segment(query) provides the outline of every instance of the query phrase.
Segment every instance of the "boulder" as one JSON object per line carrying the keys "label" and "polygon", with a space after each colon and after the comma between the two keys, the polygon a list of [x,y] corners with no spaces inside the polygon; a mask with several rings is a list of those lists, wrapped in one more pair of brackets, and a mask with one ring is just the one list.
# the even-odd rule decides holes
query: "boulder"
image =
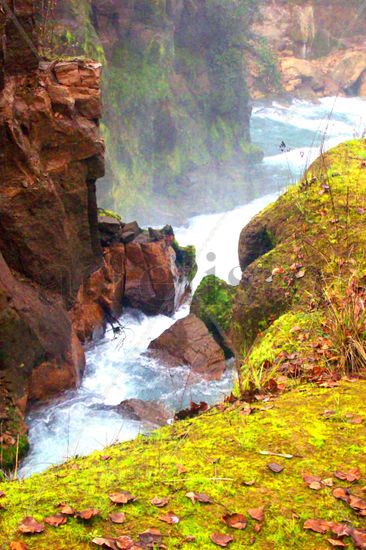
{"label": "boulder", "polygon": [[193,314],[183,319],[179,320],[159,337],[151,342],[149,349],[153,356],[158,358],[169,367],[174,367],[180,365],[185,365],[190,366],[193,372],[200,375],[208,380],[217,380],[221,378],[226,368],[224,352],[214,339],[203,322]]}
{"label": "boulder", "polygon": [[138,399],[129,399],[120,403],[115,409],[118,412],[127,417],[137,421],[146,422],[155,426],[162,426],[167,424],[172,415],[167,410],[162,404],[154,401],[146,401]]}
{"label": "boulder", "polygon": [[206,277],[202,280],[193,297],[191,305],[191,312],[203,321],[219,345],[223,348],[226,357],[231,357],[233,353],[233,349],[230,337],[230,328],[232,317],[232,311],[236,293],[236,287],[230,285],[224,281],[213,275]]}
{"label": "boulder", "polygon": [[366,50],[357,50],[351,51],[342,56],[332,69],[331,74],[332,78],[344,89],[350,89],[358,80],[366,68]]}

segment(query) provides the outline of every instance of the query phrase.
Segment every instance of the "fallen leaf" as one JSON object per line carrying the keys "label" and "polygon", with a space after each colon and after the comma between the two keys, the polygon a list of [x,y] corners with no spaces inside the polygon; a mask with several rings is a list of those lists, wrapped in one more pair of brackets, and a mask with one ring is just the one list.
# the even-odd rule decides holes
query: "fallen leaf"
{"label": "fallen leaf", "polygon": [[261,523],[257,523],[256,525],[255,523],[254,529],[256,533],[259,533],[262,529],[262,525]]}
{"label": "fallen leaf", "polygon": [[103,456],[101,456],[101,460],[104,461],[109,461],[111,458],[111,456],[107,455]]}
{"label": "fallen leaf", "polygon": [[269,466],[268,467],[272,472],[277,473],[281,473],[284,469],[284,467],[276,463],[271,463],[267,465]]}
{"label": "fallen leaf", "polygon": [[179,464],[177,464],[178,473],[180,474],[187,473],[188,470],[183,465]]}
{"label": "fallen leaf", "polygon": [[163,498],[155,497],[150,501],[151,503],[151,504],[159,508],[165,507],[169,502],[169,499],[167,498]]}
{"label": "fallen leaf", "polygon": [[337,499],[344,500],[342,501],[348,502],[349,496],[349,492],[347,489],[339,487],[339,488],[334,489],[332,495]]}
{"label": "fallen leaf", "polygon": [[62,503],[62,504],[59,505],[61,514],[66,515],[74,516],[76,512],[71,506],[67,505]]}
{"label": "fallen leaf", "polygon": [[348,501],[349,504],[351,508],[357,511],[361,511],[366,510],[366,501],[356,496],[352,495],[350,495]]}
{"label": "fallen leaf", "polygon": [[128,492],[129,491],[121,491],[119,492],[113,493],[109,495],[109,498],[113,503],[118,504],[128,504],[128,503],[136,500],[137,499]]}
{"label": "fallen leaf", "polygon": [[355,529],[351,529],[351,537],[357,549],[358,548],[364,550],[366,549],[366,530]]}
{"label": "fallen leaf", "polygon": [[315,490],[319,490],[323,488],[322,483],[320,482],[315,481],[313,482],[312,482],[308,485],[310,489]]}
{"label": "fallen leaf", "polygon": [[363,417],[359,416],[350,416],[348,422],[351,424],[359,425],[363,423]]}
{"label": "fallen leaf", "polygon": [[227,526],[236,529],[241,530],[245,529],[247,525],[247,521],[243,514],[228,514],[222,517],[222,519]]}
{"label": "fallen leaf", "polygon": [[103,547],[112,549],[113,550],[117,550],[117,546],[115,540],[110,538],[97,537],[92,540],[92,544],[93,542],[95,545]]}
{"label": "fallen leaf", "polygon": [[171,512],[166,513],[168,514],[159,517],[159,520],[164,522],[168,524],[175,524],[179,523],[180,520],[179,519],[176,515]]}
{"label": "fallen leaf", "polygon": [[25,543],[21,542],[13,541],[15,542],[11,542],[10,546],[10,550],[28,550],[28,546]]}
{"label": "fallen leaf", "polygon": [[342,540],[336,539],[330,539],[332,538],[326,540],[332,545],[330,546],[337,547],[346,547],[346,544],[341,541]]}
{"label": "fallen leaf", "polygon": [[302,270],[301,270],[297,273],[296,273],[295,277],[298,279],[304,278],[305,274],[306,274],[306,270],[304,269]]}
{"label": "fallen leaf", "polygon": [[190,535],[185,538],[185,542],[192,543],[190,542],[194,542],[196,541],[196,537]]}
{"label": "fallen leaf", "polygon": [[43,523],[39,523],[32,517],[25,517],[22,521],[19,526],[19,531],[24,534],[36,534],[41,533],[44,531],[45,527]]}
{"label": "fallen leaf", "polygon": [[114,512],[109,514],[109,518],[111,522],[117,524],[121,524],[125,522],[126,518],[124,513]]}
{"label": "fallen leaf", "polygon": [[330,478],[325,478],[327,479],[323,479],[322,482],[323,486],[328,487],[332,487],[333,485],[333,480]]}
{"label": "fallen leaf", "polygon": [[350,536],[351,530],[351,529],[348,525],[344,524],[334,523],[331,528],[331,532],[339,537]]}
{"label": "fallen leaf", "polygon": [[158,529],[154,528],[150,528],[145,531],[141,534],[139,536],[140,541],[144,544],[149,545],[160,544],[162,539],[162,537],[161,533]]}
{"label": "fallen leaf", "polygon": [[312,530],[313,531],[322,534],[324,534],[331,530],[332,524],[332,522],[320,519],[321,520],[315,519],[310,519],[304,522],[304,529]]}
{"label": "fallen leaf", "polygon": [[347,481],[351,483],[357,481],[361,479],[361,472],[359,468],[351,468],[349,471],[345,472],[340,471],[334,472],[334,476],[339,479],[342,480]]}
{"label": "fallen leaf", "polygon": [[0,498],[4,498],[5,497],[5,493],[2,491],[0,491]]}
{"label": "fallen leaf", "polygon": [[60,513],[53,516],[45,517],[44,522],[53,527],[58,527],[67,523],[68,519],[66,516],[61,513]]}
{"label": "fallen leaf", "polygon": [[260,522],[262,522],[264,518],[264,506],[252,509],[250,509],[248,510],[248,514],[254,519]]}
{"label": "fallen leaf", "polygon": [[205,494],[192,492],[188,492],[185,496],[191,500],[194,505],[196,502],[197,501],[204,504],[211,503],[211,500],[209,496]]}
{"label": "fallen leaf", "polygon": [[129,536],[125,535],[126,536],[121,536],[115,539],[116,544],[118,549],[121,550],[129,550],[135,547],[134,542]]}
{"label": "fallen leaf", "polygon": [[213,533],[210,537],[212,542],[217,545],[221,547],[227,547],[234,539],[230,536],[225,534],[217,533]]}
{"label": "fallen leaf", "polygon": [[75,517],[85,521],[88,521],[100,514],[98,510],[93,508],[89,508],[75,514]]}

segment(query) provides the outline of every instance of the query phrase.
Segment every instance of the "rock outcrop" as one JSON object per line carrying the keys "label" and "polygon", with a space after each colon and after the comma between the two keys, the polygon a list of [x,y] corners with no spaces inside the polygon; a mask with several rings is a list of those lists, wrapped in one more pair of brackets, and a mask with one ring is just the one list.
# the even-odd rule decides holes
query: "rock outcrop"
{"label": "rock outcrop", "polygon": [[147,314],[154,315],[160,314],[171,315],[184,300],[190,287],[190,281],[195,272],[195,253],[192,247],[182,248],[175,243],[173,230],[168,226],[161,231],[156,230],[142,231],[136,223],[125,224],[115,219],[107,221],[106,217],[102,217],[99,224],[102,242],[108,241],[110,245],[103,248],[103,265],[90,276],[80,288],[74,305],[70,313],[73,326],[80,340],[84,342],[103,332],[108,322],[115,324],[122,311],[123,305],[139,309]]}
{"label": "rock outcrop", "polygon": [[325,0],[304,2],[283,0],[272,0],[268,2],[258,2],[259,10],[251,28],[256,39],[251,43],[248,64],[248,82],[253,97],[259,98],[272,93],[286,93],[301,97],[313,97],[339,94],[354,95],[364,95],[365,91],[362,85],[362,79],[366,77],[366,50],[364,40],[364,30],[366,22],[366,12],[357,0],[345,3],[340,0]]}
{"label": "rock outcrop", "polygon": [[169,367],[184,365],[191,367],[193,373],[196,373],[208,380],[213,380],[220,379],[226,368],[225,359],[223,351],[210,334],[204,323],[191,313],[188,317],[177,321],[174,325],[151,343],[149,349],[153,356],[158,357]]}

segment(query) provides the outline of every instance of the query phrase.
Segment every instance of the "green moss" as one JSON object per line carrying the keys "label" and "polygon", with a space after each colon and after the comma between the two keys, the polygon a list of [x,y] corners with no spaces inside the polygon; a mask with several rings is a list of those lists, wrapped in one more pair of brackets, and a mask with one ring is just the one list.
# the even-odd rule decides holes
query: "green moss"
{"label": "green moss", "polygon": [[196,261],[196,248],[191,245],[184,247],[180,246],[176,240],[174,240],[173,247],[175,251],[176,255],[176,261],[178,265],[183,268],[186,274],[188,281],[191,283],[197,273],[198,267]]}
{"label": "green moss", "polygon": [[194,295],[192,302],[192,310],[212,331],[217,325],[222,331],[227,331],[230,327],[232,316],[233,301],[236,293],[236,289],[214,275],[209,275],[202,280]]}
{"label": "green moss", "polygon": [[[362,281],[366,273],[366,262],[365,249],[366,243],[365,220],[366,173],[364,162],[366,140],[354,140],[343,144],[323,155],[312,165],[298,184],[290,189],[273,204],[260,213],[247,227],[241,239],[241,253],[247,258],[264,230],[272,235],[274,248],[250,264],[244,271],[243,282],[239,287],[233,316],[232,331],[237,348],[246,358],[245,373],[251,372],[256,386],[263,374],[269,375],[274,373],[263,373],[262,364],[273,361],[280,350],[292,345],[293,341],[286,331],[287,322],[292,320],[291,315],[299,316],[310,322],[329,324],[335,320],[330,318],[329,294],[336,293],[340,307],[349,290],[350,279]],[[333,362],[329,367],[337,370],[337,363]],[[336,344],[332,340],[331,345],[336,351]],[[309,311],[318,312],[309,316]]]}
{"label": "green moss", "polygon": [[[362,526],[362,520],[343,503],[333,497],[331,487],[312,492],[301,479],[305,471],[329,479],[334,471],[360,466],[363,478],[351,490],[357,495],[365,483],[364,456],[366,449],[366,435],[364,426],[349,423],[348,415],[363,414],[366,391],[366,382],[355,383],[343,382],[339,388],[331,389],[302,387],[272,402],[273,408],[256,405],[255,412],[248,416],[241,414],[241,406],[228,406],[220,413],[215,409],[197,419],[182,422],[155,432],[149,437],[140,437],[135,441],[113,447],[85,458],[79,458],[23,481],[0,484],[0,488],[5,494],[0,519],[0,545],[7,545],[14,540],[25,540],[30,549],[43,550],[53,548],[63,550],[91,548],[91,538],[104,535],[130,534],[134,537],[148,528],[159,527],[169,548],[214,548],[209,538],[214,531],[230,533],[234,538],[231,548],[277,549],[299,549],[316,550],[327,547],[326,538],[303,529],[304,520],[312,518],[340,521],[350,520],[355,526]],[[101,514],[89,524],[70,519],[68,524],[57,529],[48,526],[43,534],[25,538],[17,532],[17,525],[25,515],[31,515],[40,520],[56,511],[59,502],[65,502],[79,510],[95,506]],[[115,509],[107,495],[119,489],[128,490],[137,497],[136,502],[124,507],[127,522],[121,526],[111,525],[107,515]],[[149,503],[154,496],[170,498],[168,509],[180,517],[180,524],[168,526],[157,519],[163,513]],[[249,518],[248,527],[243,531],[230,530],[222,522],[221,517],[228,512],[242,513]],[[254,531],[255,521],[248,517],[248,509],[264,505],[265,519],[260,534]],[[213,500],[210,505],[193,504],[185,496],[187,491],[206,492]],[[260,450],[291,454],[295,458],[288,460],[261,455]],[[275,461],[284,465],[284,471],[277,475],[269,472],[267,464]],[[179,475],[177,464],[183,465],[188,472]],[[185,541],[186,536],[195,536],[193,544]],[[333,410],[333,416],[324,415],[325,410]],[[102,460],[103,454],[110,457],[109,461]],[[253,480],[251,487],[244,484]]]}
{"label": "green moss", "polygon": [[101,208],[98,208],[98,214],[99,216],[103,216],[113,218],[121,222],[122,220],[121,216],[115,212],[114,211]]}

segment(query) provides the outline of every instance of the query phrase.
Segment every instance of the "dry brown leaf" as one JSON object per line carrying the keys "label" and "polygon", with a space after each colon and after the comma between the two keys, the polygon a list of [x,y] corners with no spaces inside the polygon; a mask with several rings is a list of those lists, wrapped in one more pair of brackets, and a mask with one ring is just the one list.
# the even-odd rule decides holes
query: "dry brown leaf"
{"label": "dry brown leaf", "polygon": [[44,524],[42,523],[37,522],[33,517],[25,517],[22,521],[19,526],[19,531],[24,534],[38,534],[43,532],[45,528]]}
{"label": "dry brown leaf", "polygon": [[127,491],[119,491],[121,492],[116,492],[109,495],[109,498],[113,503],[118,504],[127,504],[136,500],[136,498]]}
{"label": "dry brown leaf", "polygon": [[331,530],[333,523],[325,520],[319,519],[310,519],[304,522],[304,529],[312,530],[313,531],[322,534],[324,534]]}
{"label": "dry brown leaf", "polygon": [[151,504],[159,508],[166,507],[169,502],[169,498],[163,498],[155,497],[150,501],[151,503]]}
{"label": "dry brown leaf", "polygon": [[330,538],[326,540],[332,545],[330,546],[337,547],[346,547],[346,544],[341,541],[342,540],[336,539],[332,539]]}
{"label": "dry brown leaf", "polygon": [[97,537],[98,538],[94,538],[92,541],[95,545],[100,546],[105,548],[109,548],[113,550],[117,550],[117,546],[115,540],[111,538]]}
{"label": "dry brown leaf", "polygon": [[345,481],[347,481],[351,483],[357,481],[361,479],[361,472],[359,468],[352,468],[348,471],[344,472],[340,471],[334,472],[334,476],[339,479]]}
{"label": "dry brown leaf", "polygon": [[85,521],[88,521],[100,514],[98,510],[93,508],[89,508],[75,514],[75,517]]}
{"label": "dry brown leaf", "polygon": [[271,463],[267,465],[269,466],[268,467],[272,472],[277,473],[281,473],[284,469],[284,467],[276,463]]}
{"label": "dry brown leaf", "polygon": [[125,535],[126,536],[121,536],[115,539],[116,544],[118,549],[121,550],[129,550],[134,548],[134,542],[130,537]]}
{"label": "dry brown leaf", "polygon": [[161,533],[158,529],[154,528],[150,528],[145,531],[141,534],[139,536],[140,541],[144,544],[149,545],[160,544],[162,539],[162,537]]}
{"label": "dry brown leaf", "polygon": [[226,547],[235,539],[229,535],[218,533],[213,533],[210,537],[212,542],[217,545],[221,547]]}
{"label": "dry brown leaf", "polygon": [[73,516],[76,514],[76,511],[70,506],[66,504],[62,503],[59,505],[60,509],[60,513],[64,515],[68,515]]}
{"label": "dry brown leaf", "polygon": [[247,525],[247,521],[244,515],[235,513],[233,514],[228,514],[222,517],[222,519],[227,526],[236,529],[241,530],[245,529]]}
{"label": "dry brown leaf", "polygon": [[178,473],[181,474],[187,473],[188,470],[183,465],[179,464],[177,464]]}
{"label": "dry brown leaf", "polygon": [[68,519],[65,515],[64,515],[60,513],[53,516],[45,517],[44,522],[53,527],[58,527],[67,523]]}
{"label": "dry brown leaf", "polygon": [[349,491],[346,489],[341,487],[337,487],[339,488],[334,489],[332,495],[337,499],[344,500],[342,501],[348,502],[349,498]]}
{"label": "dry brown leaf", "polygon": [[168,524],[175,524],[179,523],[180,520],[179,519],[174,513],[170,512],[168,512],[168,513],[164,515],[159,517],[159,520],[164,522]]}
{"label": "dry brown leaf", "polygon": [[15,542],[11,542],[10,546],[10,550],[28,550],[28,546],[23,542],[19,541],[13,541]]}
{"label": "dry brown leaf", "polygon": [[248,510],[248,513],[251,517],[253,519],[258,520],[256,521],[262,522],[264,518],[264,506]]}
{"label": "dry brown leaf", "polygon": [[211,503],[211,500],[209,496],[205,494],[192,492],[188,492],[185,496],[191,500],[193,504],[195,504],[197,500],[198,502],[206,504]]}
{"label": "dry brown leaf", "polygon": [[125,522],[126,518],[124,513],[114,512],[116,513],[111,513],[109,514],[109,518],[111,522],[117,524],[121,524]]}

